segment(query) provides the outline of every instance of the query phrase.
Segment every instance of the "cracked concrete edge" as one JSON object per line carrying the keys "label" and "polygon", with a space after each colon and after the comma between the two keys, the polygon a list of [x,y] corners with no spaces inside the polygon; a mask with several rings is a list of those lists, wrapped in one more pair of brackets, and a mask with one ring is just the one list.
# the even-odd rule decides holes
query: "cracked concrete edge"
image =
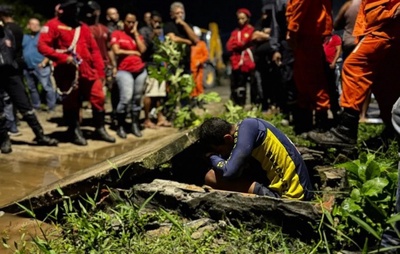
{"label": "cracked concrete edge", "polygon": [[[29,209],[33,210],[54,205],[64,200],[58,191],[61,190],[64,196],[77,197],[83,194],[96,191],[100,186],[112,186],[117,184],[122,177],[131,179],[138,175],[140,175],[155,169],[160,165],[167,162],[173,157],[197,141],[197,128],[190,130],[173,134],[173,142],[167,142],[172,139],[168,136],[145,145],[151,148],[156,141],[160,145],[160,149],[145,149],[141,147],[135,149],[77,172],[71,175],[57,181],[49,185],[38,189],[29,195],[17,201],[4,205],[0,210],[13,214],[19,214],[24,212],[18,204],[19,204]],[[120,169],[123,169],[121,174]]]}

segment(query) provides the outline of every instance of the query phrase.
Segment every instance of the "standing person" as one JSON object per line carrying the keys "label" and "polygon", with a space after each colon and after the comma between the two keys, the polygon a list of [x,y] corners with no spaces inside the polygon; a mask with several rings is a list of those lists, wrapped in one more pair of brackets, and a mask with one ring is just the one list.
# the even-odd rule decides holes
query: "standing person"
{"label": "standing person", "polygon": [[[337,35],[332,33],[332,34],[325,36],[324,40],[323,45],[325,56],[325,68],[327,77],[328,85],[328,89],[330,100],[330,108],[333,115],[334,120],[337,120],[337,116],[341,110],[339,104],[339,94],[338,89],[336,85],[336,79],[337,81],[336,72],[337,62],[342,52],[342,42],[341,37]],[[316,125],[323,128],[328,126],[323,123],[316,123]],[[322,120],[321,118],[315,120]],[[328,119],[325,117],[322,119]],[[325,128],[325,131],[329,129]]]}
{"label": "standing person", "polygon": [[142,25],[150,27],[153,25],[151,25],[152,13],[150,12],[145,12],[143,16],[143,20],[144,24]]}
{"label": "standing person", "polygon": [[[250,24],[250,19],[251,15],[250,10],[243,8],[237,10],[236,14],[238,22],[238,27],[231,34],[226,45],[227,50],[231,54],[230,61],[232,66],[231,83],[231,99],[236,105],[244,106],[246,102],[246,88],[248,80],[250,79],[251,84],[255,84],[254,79],[255,61],[254,63],[253,54],[251,50],[252,42],[252,35],[255,29]],[[251,102],[256,102],[256,92],[254,92],[255,87],[251,85],[252,94],[253,94]]]}
{"label": "standing person", "polygon": [[[111,115],[112,121],[112,127],[116,127],[118,124],[116,113],[117,106],[119,101],[119,94],[118,85],[116,84],[115,77],[111,80],[108,80],[107,84],[111,94],[111,98],[112,111]],[[113,7],[111,7],[107,9],[106,14],[107,23],[106,25],[109,31],[109,36],[111,36],[111,33],[116,30],[121,30],[123,26],[123,22],[120,19],[119,14],[117,9]],[[108,45],[109,47],[109,51],[108,51],[113,68],[113,75],[116,75],[116,71],[115,67],[117,66],[116,57],[113,52],[110,45]]]}
{"label": "standing person", "polygon": [[205,184],[217,189],[252,193],[260,195],[265,195],[277,198],[285,198],[303,200],[310,200],[312,196],[312,185],[309,177],[308,170],[300,154],[291,141],[281,131],[265,120],[254,118],[247,118],[235,124],[231,124],[219,118],[212,118],[205,121],[199,128],[199,140],[207,147],[212,167],[207,173],[205,177]]}
{"label": "standing person", "polygon": [[[150,118],[150,111],[154,108],[159,108],[166,99],[166,82],[164,81],[160,83],[154,78],[148,77],[146,80],[146,85],[144,97],[143,101],[144,115],[144,128],[157,128],[157,126],[167,127],[171,127],[172,125],[163,114],[162,110],[156,110],[157,118],[157,124],[154,124]],[[146,63],[147,67],[153,66],[154,67],[158,67],[154,62],[153,56],[156,51],[156,41],[163,42],[164,40],[164,36],[162,26],[162,18],[160,13],[156,11],[151,11],[151,27],[145,26],[140,29],[139,32],[143,37],[146,44],[146,52],[142,53],[142,58]]]}
{"label": "standing person", "polygon": [[400,68],[400,31],[399,27],[400,21],[400,0],[390,0],[379,2],[372,0],[362,0],[353,34],[359,41],[356,47],[344,62],[342,74],[342,81],[343,91],[340,99],[343,110],[338,124],[328,132],[323,133],[309,132],[308,137],[318,144],[327,145],[335,145],[341,147],[354,147],[357,141],[359,117],[361,108],[369,89],[372,89],[380,108],[381,117],[388,131],[391,126],[391,110],[393,105],[400,95],[400,86],[396,85],[400,82],[400,77],[397,72]]}
{"label": "standing person", "polygon": [[44,135],[42,127],[38,121],[30,102],[20,75],[17,62],[16,61],[16,44],[12,32],[4,26],[2,22],[0,22],[0,52],[2,57],[0,63],[0,76],[2,77],[2,81],[0,84],[0,145],[1,153],[8,153],[12,152],[11,142],[7,130],[4,108],[4,100],[3,96],[5,91],[9,95],[12,102],[22,115],[34,133],[36,137],[35,139],[38,145],[57,146],[58,141],[49,137]]}
{"label": "standing person", "polygon": [[347,0],[341,7],[338,13],[334,22],[334,30],[343,30],[343,44],[342,49],[343,51],[342,58],[344,62],[349,54],[353,51],[356,46],[356,39],[353,35],[353,32],[358,12],[361,4],[361,0]]}
{"label": "standing person", "polygon": [[116,73],[116,65],[113,65],[110,54],[109,50],[110,32],[108,28],[104,25],[100,23],[101,7],[97,2],[93,1],[88,1],[84,9],[84,22],[89,25],[90,30],[96,42],[101,54],[103,61],[105,69],[106,78],[107,82],[111,82]]}
{"label": "standing person", "polygon": [[49,59],[45,57],[39,53],[37,47],[41,28],[39,19],[32,18],[28,20],[27,29],[31,32],[24,35],[22,44],[23,50],[23,55],[26,66],[24,74],[30,93],[32,104],[34,109],[38,110],[42,104],[38,90],[38,85],[40,83],[46,95],[46,100],[47,108],[49,112],[54,112],[56,104],[57,96],[56,92],[51,81],[51,67],[49,63]]}
{"label": "standing person", "polygon": [[185,49],[184,56],[181,63],[184,69],[184,73],[190,74],[190,66],[191,46],[197,43],[198,39],[193,30],[191,25],[190,25],[185,21],[186,15],[185,17],[185,12],[184,5],[180,2],[173,2],[170,7],[170,11],[171,21],[165,23],[163,28],[165,36],[170,38],[173,41],[177,43],[186,45]]}
{"label": "standing person", "polygon": [[106,17],[107,21],[108,21],[106,25],[111,33],[116,30],[120,30],[123,22],[120,19],[118,10],[114,7],[111,7],[107,9],[106,13]]}
{"label": "standing person", "polygon": [[[342,47],[343,51],[342,58],[344,62],[356,46],[356,39],[353,35],[353,32],[356,20],[357,15],[360,8],[361,0],[349,0],[343,4],[338,13],[335,20],[334,25],[334,30],[344,30],[343,35],[343,43]],[[367,122],[367,112],[371,99],[371,90],[369,90],[365,100],[362,107],[360,114],[360,122]]]}
{"label": "standing person", "polygon": [[323,37],[330,34],[332,30],[331,0],[312,1],[294,0],[288,0],[286,11],[287,23],[287,40],[294,52],[294,78],[297,89],[297,99],[298,107],[294,115],[294,131],[299,134],[309,131],[313,129],[313,109],[315,112],[316,122],[323,122],[327,120],[327,112],[330,107],[329,94],[327,90],[327,81],[324,66]]}
{"label": "standing person", "polygon": [[114,143],[115,139],[108,134],[105,128],[105,108],[104,110],[105,97],[103,89],[103,85],[105,78],[103,61],[98,47],[90,31],[89,27],[78,19],[80,4],[75,0],[66,0],[59,7],[62,12],[59,16],[48,21],[46,25],[42,28],[38,44],[38,51],[55,63],[54,77],[60,90],[64,93],[63,104],[63,113],[65,121],[68,126],[67,132],[71,142],[78,145],[85,146],[87,142],[80,129],[80,118],[81,98],[89,99],[92,107],[94,125],[96,138],[107,142]]}
{"label": "standing person", "polygon": [[[193,106],[197,106],[198,102],[197,98],[199,95],[204,93],[203,81],[204,65],[209,58],[208,48],[204,40],[199,39],[198,43],[191,46],[191,70],[195,84],[195,86],[191,94]],[[196,26],[193,27],[194,32],[198,38],[201,38],[202,33],[200,28]]]}
{"label": "standing person", "polygon": [[122,138],[126,138],[126,133],[124,129],[126,115],[129,109],[130,110],[132,119],[131,130],[134,135],[138,137],[142,137],[140,122],[141,103],[144,90],[144,87],[147,76],[145,65],[141,57],[146,50],[145,42],[138,32],[138,24],[135,14],[129,13],[125,16],[124,23],[124,31],[117,30],[112,33],[111,38],[111,47],[118,60],[118,70],[116,76],[116,81],[118,85],[120,93],[119,97],[120,99],[116,110],[118,123],[117,135]]}
{"label": "standing person", "polygon": [[[18,66],[18,73],[20,77],[22,83],[23,77],[23,71],[25,64],[22,53],[22,49],[23,29],[15,22],[13,18],[14,10],[12,6],[8,5],[0,5],[0,18],[3,23],[5,27],[11,31],[15,40],[16,47],[15,51],[16,59],[15,59]],[[4,101],[4,109],[6,117],[6,124],[10,135],[15,136],[21,135],[17,127],[18,123],[18,117],[17,119],[15,108],[12,103],[9,95],[5,91],[3,95]]]}
{"label": "standing person", "polygon": [[274,91],[273,87],[275,83],[273,79],[271,70],[272,66],[271,57],[272,49],[272,45],[270,44],[270,40],[272,17],[272,13],[270,9],[267,10],[265,5],[262,9],[261,19],[257,22],[255,26],[255,30],[252,35],[252,40],[254,44],[253,52],[256,65],[255,78],[257,85],[257,89],[259,92],[259,97],[261,101],[262,110],[267,112],[270,107],[270,104],[274,104],[277,102],[274,98],[277,94],[272,92]]}

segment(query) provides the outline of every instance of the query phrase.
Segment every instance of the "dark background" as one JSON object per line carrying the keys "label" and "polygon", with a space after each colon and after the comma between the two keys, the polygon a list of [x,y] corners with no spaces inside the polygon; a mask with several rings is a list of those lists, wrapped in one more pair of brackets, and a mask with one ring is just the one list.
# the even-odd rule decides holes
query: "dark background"
{"label": "dark background", "polygon": [[[221,37],[229,36],[229,33],[236,27],[236,18],[235,13],[238,8],[248,8],[253,14],[251,21],[254,24],[260,16],[262,4],[262,0],[180,0],[185,5],[186,15],[186,20],[192,24],[204,28],[208,28],[208,22],[217,22],[220,29]],[[104,22],[105,10],[109,7],[116,7],[119,11],[122,20],[125,12],[133,12],[138,16],[138,20],[142,21],[144,12],[148,11],[157,10],[162,14],[165,21],[169,19],[169,7],[173,0],[97,0],[103,9],[102,17]],[[53,17],[55,5],[59,3],[59,0],[20,0],[21,3],[31,6],[35,12],[39,13],[48,19]],[[333,0],[334,8],[334,13],[345,0]]]}

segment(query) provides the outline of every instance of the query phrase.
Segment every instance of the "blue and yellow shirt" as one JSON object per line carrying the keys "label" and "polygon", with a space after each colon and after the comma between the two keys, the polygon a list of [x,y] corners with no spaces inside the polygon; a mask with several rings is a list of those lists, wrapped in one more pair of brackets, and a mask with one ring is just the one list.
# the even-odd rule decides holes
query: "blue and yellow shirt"
{"label": "blue and yellow shirt", "polygon": [[234,141],[235,143],[229,158],[225,160],[219,156],[215,155],[210,157],[213,169],[222,171],[223,177],[230,178],[240,177],[245,172],[242,172],[242,167],[248,157],[253,157],[257,162],[257,166],[264,170],[270,183],[267,187],[281,195],[281,197],[293,199],[306,200],[310,199],[312,195],[310,192],[312,187],[307,168],[300,154],[294,145],[288,137],[270,123],[261,119],[253,118],[246,118],[237,125],[234,135]]}

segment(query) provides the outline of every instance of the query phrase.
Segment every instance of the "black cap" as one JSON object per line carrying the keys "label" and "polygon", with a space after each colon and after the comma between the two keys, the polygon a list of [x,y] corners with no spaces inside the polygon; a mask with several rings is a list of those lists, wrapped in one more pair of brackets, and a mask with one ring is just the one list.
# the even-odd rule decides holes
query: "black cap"
{"label": "black cap", "polygon": [[13,15],[14,11],[13,7],[9,5],[0,5],[0,14],[4,15],[11,16]]}
{"label": "black cap", "polygon": [[66,0],[61,3],[59,8],[62,9],[63,9],[70,6],[75,5],[82,7],[83,5],[83,4],[76,0]]}

